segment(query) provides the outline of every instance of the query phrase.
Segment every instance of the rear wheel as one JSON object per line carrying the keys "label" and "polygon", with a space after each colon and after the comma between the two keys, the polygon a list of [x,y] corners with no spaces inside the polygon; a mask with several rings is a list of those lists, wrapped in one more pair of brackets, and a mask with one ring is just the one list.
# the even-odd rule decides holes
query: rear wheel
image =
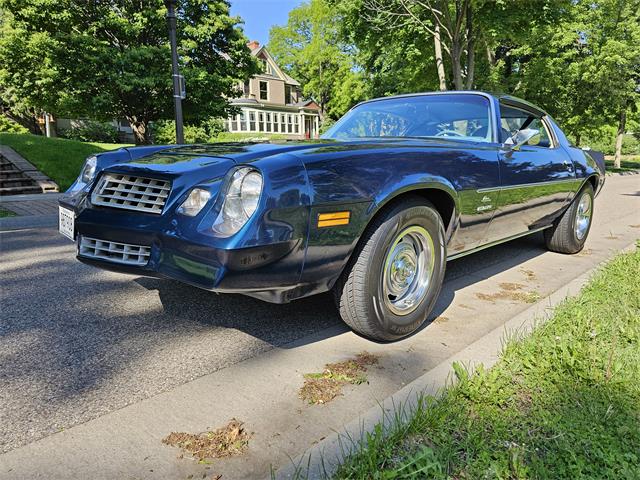
{"label": "rear wheel", "polygon": [[545,241],[548,249],[555,252],[571,254],[576,253],[582,250],[591,227],[591,222],[593,213],[594,197],[594,191],[590,182],[587,182],[575,198],[570,206],[555,224],[544,232]]}
{"label": "rear wheel", "polygon": [[355,331],[373,339],[386,341],[395,340],[412,333],[422,325],[435,304],[442,285],[445,270],[446,252],[444,241],[444,226],[439,214],[431,204],[416,196],[386,210],[369,226],[335,288],[336,299],[342,319]]}

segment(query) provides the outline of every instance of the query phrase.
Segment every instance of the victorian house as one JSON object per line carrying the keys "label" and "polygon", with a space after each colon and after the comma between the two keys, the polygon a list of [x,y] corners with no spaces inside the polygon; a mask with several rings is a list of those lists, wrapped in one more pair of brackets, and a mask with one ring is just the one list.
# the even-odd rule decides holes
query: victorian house
{"label": "victorian house", "polygon": [[225,123],[226,128],[229,132],[246,133],[280,134],[292,139],[318,138],[319,124],[319,106],[312,100],[303,100],[301,96],[300,84],[280,69],[266,48],[254,40],[248,44],[252,54],[262,63],[263,68],[261,73],[253,77],[242,85],[242,96],[231,100],[232,105],[238,107],[239,113],[228,118]]}

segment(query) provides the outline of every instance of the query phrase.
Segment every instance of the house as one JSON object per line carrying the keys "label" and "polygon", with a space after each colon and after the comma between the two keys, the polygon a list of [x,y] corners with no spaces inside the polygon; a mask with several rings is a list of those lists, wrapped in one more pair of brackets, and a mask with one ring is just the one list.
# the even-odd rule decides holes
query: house
{"label": "house", "polygon": [[318,138],[319,126],[319,106],[312,100],[302,100],[299,82],[282,71],[266,48],[255,41],[248,44],[252,54],[263,64],[263,71],[238,87],[242,89],[242,97],[229,100],[231,104],[239,109],[239,113],[231,116],[225,121],[226,131],[238,133],[259,133],[284,135],[288,138],[296,139],[311,138]]}

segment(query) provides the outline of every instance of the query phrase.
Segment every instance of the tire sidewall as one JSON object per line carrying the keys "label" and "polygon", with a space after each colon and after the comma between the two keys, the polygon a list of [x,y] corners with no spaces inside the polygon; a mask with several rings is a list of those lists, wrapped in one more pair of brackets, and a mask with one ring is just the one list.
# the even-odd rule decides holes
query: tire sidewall
{"label": "tire sidewall", "polygon": [[[593,223],[594,205],[594,193],[593,188],[590,183],[587,183],[579,192],[575,199],[571,208],[570,229],[571,240],[576,251],[581,251],[588,237]],[[582,239],[578,239],[575,229],[579,205],[580,201],[585,193],[590,194],[591,206],[591,215],[587,229]]]}
{"label": "tire sidewall", "polygon": [[[442,220],[436,210],[428,206],[413,206],[392,214],[379,228],[379,235],[377,244],[369,262],[369,273],[366,282],[366,290],[368,294],[368,308],[370,317],[381,331],[391,339],[396,339],[410,334],[419,328],[425,320],[437,300],[442,284],[445,270],[446,258],[446,248],[444,240],[444,228]],[[434,249],[434,270],[426,294],[418,306],[409,314],[400,316],[392,312],[386,305],[383,298],[382,288],[384,265],[391,246],[399,233],[410,226],[420,226],[426,229],[433,241]]]}

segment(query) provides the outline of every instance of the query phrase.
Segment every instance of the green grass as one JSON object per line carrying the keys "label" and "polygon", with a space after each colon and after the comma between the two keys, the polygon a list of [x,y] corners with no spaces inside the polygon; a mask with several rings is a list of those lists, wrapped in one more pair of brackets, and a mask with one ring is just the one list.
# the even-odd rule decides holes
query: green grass
{"label": "green grass", "polygon": [[16,214],[14,212],[4,209],[0,207],[0,218],[3,218],[16,216]]}
{"label": "green grass", "polygon": [[632,171],[636,171],[640,170],[640,156],[635,157],[628,157],[621,160],[621,168],[618,169],[614,168],[614,164],[613,160],[605,160],[606,169],[607,173],[618,173]]}
{"label": "green grass", "polygon": [[86,157],[94,153],[98,153],[119,148],[127,145],[121,144],[89,143],[57,138],[49,138],[28,134],[20,134],[0,133],[0,144],[7,145],[33,164],[58,184],[61,191],[68,189],[78,175]]}
{"label": "green grass", "polygon": [[524,339],[508,343],[499,362],[491,369],[480,369],[472,374],[457,364],[454,369],[459,382],[446,390],[438,397],[425,397],[420,400],[417,410],[402,421],[398,419],[385,434],[380,426],[364,440],[360,447],[339,469],[336,478],[387,479],[413,478],[458,479],[519,479],[640,478],[640,274],[640,248],[632,253],[619,255],[595,276],[576,298],[567,300],[556,309],[552,318]]}

